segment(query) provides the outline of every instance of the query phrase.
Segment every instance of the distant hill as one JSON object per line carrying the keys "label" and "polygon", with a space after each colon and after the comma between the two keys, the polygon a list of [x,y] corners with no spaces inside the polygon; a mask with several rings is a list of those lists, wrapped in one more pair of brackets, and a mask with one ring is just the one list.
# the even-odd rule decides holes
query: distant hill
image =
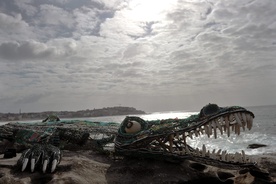
{"label": "distant hill", "polygon": [[145,114],[145,112],[141,110],[138,110],[132,107],[127,107],[118,106],[114,107],[109,107],[98,109],[89,110],[91,109],[75,111],[50,111],[30,113],[0,113],[0,121],[10,121],[25,120],[29,120],[44,119],[49,115],[53,114],[58,115],[61,119],[64,118],[72,118],[93,117],[109,116],[122,115],[130,115],[141,114]]}

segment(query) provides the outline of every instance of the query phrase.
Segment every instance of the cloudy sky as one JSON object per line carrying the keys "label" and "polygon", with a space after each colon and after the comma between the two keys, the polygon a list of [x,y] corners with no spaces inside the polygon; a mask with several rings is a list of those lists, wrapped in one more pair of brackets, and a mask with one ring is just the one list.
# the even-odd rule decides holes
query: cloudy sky
{"label": "cloudy sky", "polygon": [[246,106],[276,104],[276,0],[270,0],[161,0],[4,0],[0,0],[0,112],[34,112],[52,110],[78,110],[117,106],[130,106],[147,112],[198,109],[210,102],[221,106],[236,105]]}

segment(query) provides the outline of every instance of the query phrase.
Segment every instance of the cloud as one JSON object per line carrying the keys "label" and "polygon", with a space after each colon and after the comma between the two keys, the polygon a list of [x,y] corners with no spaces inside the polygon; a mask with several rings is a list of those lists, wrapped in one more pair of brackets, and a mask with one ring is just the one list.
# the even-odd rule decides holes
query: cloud
{"label": "cloud", "polygon": [[[0,13],[0,20],[2,31],[10,31],[15,30],[19,32],[21,32],[19,31],[27,27],[28,27],[28,24],[27,24],[23,21],[22,20],[21,14],[17,14],[13,17],[14,16],[5,15],[7,14]],[[19,30],[18,29],[19,27]]]}
{"label": "cloud", "polygon": [[1,24],[0,35],[1,35],[0,40],[1,42],[9,40],[14,40],[14,38],[17,38],[19,40],[23,40],[30,36],[31,37],[32,32],[32,28],[30,28],[28,23],[23,20],[21,14],[17,14],[13,15],[13,16],[2,13],[0,13],[0,26]]}
{"label": "cloud", "polygon": [[36,42],[25,42],[21,43],[15,42],[5,42],[7,43],[2,43],[0,46],[0,57],[1,57],[8,60],[19,60],[30,59],[43,58],[48,57],[54,53],[54,50],[50,48],[50,49],[44,44],[43,44]]}
{"label": "cloud", "polygon": [[[121,104],[133,104],[142,109],[179,109],[184,106],[192,107],[201,106],[211,102],[218,102],[225,106],[241,102],[246,105],[266,103],[276,103],[269,100],[275,97],[274,93],[276,65],[274,61],[276,56],[275,50],[276,42],[275,6],[276,2],[267,0],[229,1],[167,1],[169,2],[135,0],[129,1],[86,0],[76,1],[70,0],[46,1],[37,1],[25,0],[19,2],[15,1],[1,2],[0,25],[0,62],[1,90],[7,95],[0,95],[0,99],[10,99],[14,96],[23,104],[34,95],[37,100],[32,103],[28,103],[28,109],[33,107],[46,108],[88,108],[92,104],[99,107]],[[267,97],[258,98],[259,94],[265,94]]]}
{"label": "cloud", "polygon": [[31,4],[32,2],[32,0],[23,0],[21,1],[15,1],[14,3],[22,12],[23,13],[27,15],[28,16],[35,16],[38,11],[38,8]]}
{"label": "cloud", "polygon": [[64,9],[51,5],[47,4],[44,4],[40,5],[40,10],[38,14],[37,14],[38,16],[35,22],[37,25],[46,26],[56,25],[63,26],[66,28],[71,28],[74,24],[75,23],[73,17],[69,12]]}
{"label": "cloud", "polygon": [[108,17],[109,18],[113,17],[114,11],[112,10],[101,10],[93,8],[84,7],[80,7],[82,8],[75,9],[73,13],[76,21],[76,24],[75,37],[79,37],[82,35],[94,35],[99,36],[100,27],[101,23],[105,21]]}
{"label": "cloud", "polygon": [[29,96],[26,96],[15,101],[15,104],[22,105],[22,104],[25,105],[31,103],[37,103],[37,101],[38,101],[45,97],[45,95],[43,94],[33,94]]}

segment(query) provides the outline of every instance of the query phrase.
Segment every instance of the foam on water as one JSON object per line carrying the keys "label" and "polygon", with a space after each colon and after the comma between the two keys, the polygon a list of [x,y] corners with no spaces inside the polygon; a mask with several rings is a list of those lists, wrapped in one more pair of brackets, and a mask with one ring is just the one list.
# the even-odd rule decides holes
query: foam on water
{"label": "foam on water", "polygon": [[[211,151],[214,149],[218,150],[220,149],[225,150],[230,153],[241,152],[241,150],[244,150],[246,154],[250,155],[254,155],[266,153],[275,153],[276,151],[276,137],[270,137],[272,136],[266,134],[262,134],[259,132],[252,132],[246,131],[244,132],[240,132],[242,133],[238,136],[233,133],[231,133],[230,137],[227,137],[227,135],[219,135],[217,139],[216,139],[212,136],[211,135],[209,139],[206,135],[202,135],[198,137],[192,138],[194,139],[187,138],[187,143],[193,147],[203,148],[202,147],[202,145],[205,144],[206,148]],[[248,145],[253,144],[257,144],[264,144],[268,146],[266,147],[261,147],[257,149],[252,149],[248,148]]]}

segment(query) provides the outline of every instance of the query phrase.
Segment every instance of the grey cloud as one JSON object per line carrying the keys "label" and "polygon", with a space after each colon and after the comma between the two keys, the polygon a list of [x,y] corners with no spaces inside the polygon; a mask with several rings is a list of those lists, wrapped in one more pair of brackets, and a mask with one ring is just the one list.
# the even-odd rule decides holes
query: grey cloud
{"label": "grey cloud", "polygon": [[82,7],[77,9],[76,9],[73,11],[76,22],[76,25],[75,36],[79,37],[81,35],[93,35],[97,36],[101,35],[99,33],[101,24],[108,18],[112,18],[114,14],[114,11],[110,10],[99,10],[94,8]]}
{"label": "grey cloud", "polygon": [[158,33],[154,32],[155,23],[156,24],[158,24],[158,21],[148,21],[150,22],[145,21],[147,22],[142,22],[140,26],[138,26],[144,30],[144,32],[137,35],[138,34],[128,34],[128,36],[129,36],[135,40],[139,39],[142,40],[140,39],[145,39],[147,37],[153,36],[157,34]]}
{"label": "grey cloud", "polygon": [[95,3],[94,4],[92,0],[77,0],[79,1],[71,0],[57,0],[59,1],[54,0],[50,0],[53,4],[58,5],[60,6],[58,7],[65,7],[72,10],[72,9],[79,8],[83,6],[93,6],[99,8],[97,7],[101,7],[101,6]]}
{"label": "grey cloud", "polygon": [[174,21],[174,25],[179,29],[186,29],[195,28],[205,22],[203,20],[209,19],[207,17],[212,13],[213,5],[207,2],[181,2],[179,1],[176,9],[174,9],[167,13],[167,18]]}
{"label": "grey cloud", "polygon": [[51,5],[47,4],[43,4],[41,5],[40,6],[40,10],[37,15],[37,20],[35,21],[37,25],[45,26],[50,25],[63,25],[63,26],[68,28],[72,28],[74,24],[75,23],[72,15],[64,9]]}
{"label": "grey cloud", "polygon": [[78,57],[78,53],[81,54],[81,50],[80,49],[77,45],[75,40],[71,39],[58,39],[50,41],[48,43],[38,42],[33,40],[17,42],[4,42],[0,44],[0,57],[6,60],[19,60],[17,61],[29,59],[30,60],[39,60],[43,61],[46,59],[50,59],[51,61],[62,60],[60,61],[71,60],[76,60],[76,58],[79,62],[83,60],[83,59],[80,54]]}
{"label": "grey cloud", "polygon": [[134,45],[129,45],[123,53],[123,57],[129,59],[127,58],[132,58],[139,55],[145,55],[149,52],[150,48],[146,46],[148,45],[144,44],[146,45],[142,44],[132,44]]}
{"label": "grey cloud", "polygon": [[99,83],[97,86],[98,89],[100,90],[107,91],[105,90],[110,90],[117,85],[113,83],[109,83],[105,82],[106,83]]}
{"label": "grey cloud", "polygon": [[2,43],[0,46],[0,57],[1,57],[8,60],[15,60],[43,58],[49,57],[50,56],[54,54],[54,50],[52,48],[48,48],[43,44],[35,42],[24,42],[20,43],[16,42],[5,42],[7,43]]}
{"label": "grey cloud", "polygon": [[19,104],[19,105],[31,103],[35,103],[43,98],[47,96],[49,96],[49,94],[33,94],[26,96],[22,97],[14,102],[16,103],[14,104]]}
{"label": "grey cloud", "polygon": [[[33,2],[31,1],[14,1],[14,4],[20,9],[23,14],[23,15],[25,18],[24,13],[27,16],[35,16],[38,10],[35,6],[31,4]],[[10,2],[12,2],[11,0]]]}
{"label": "grey cloud", "polygon": [[[0,13],[0,29],[1,27],[0,33],[1,35],[5,34],[6,35],[11,35],[10,39],[11,37],[12,39],[15,35],[18,36],[23,33],[23,34],[28,35],[28,31],[31,31],[28,24],[23,20],[21,14],[17,14],[13,16],[8,15],[6,14]],[[4,39],[2,38],[1,38],[2,40]]]}
{"label": "grey cloud", "polygon": [[176,51],[172,51],[171,55],[170,53],[170,58],[174,61],[190,61],[188,60],[194,56],[185,50],[178,50]]}
{"label": "grey cloud", "polygon": [[[37,33],[31,36],[34,37],[34,36],[44,42],[51,38],[62,37],[66,37],[68,38],[73,36],[79,38],[83,35],[94,35],[99,36],[100,26],[107,18],[113,17],[115,10],[109,9],[105,7],[104,2],[96,2],[87,0],[75,1],[70,0],[62,1],[53,1],[52,3],[39,0],[37,1],[32,1],[28,2],[23,1],[11,3],[13,2],[8,3],[9,7],[13,8],[23,16],[23,23],[26,22],[29,27],[28,29]],[[18,32],[23,33],[23,30]]]}
{"label": "grey cloud", "polygon": [[119,63],[115,62],[113,63],[103,64],[103,68],[107,69],[108,70],[115,70],[113,71],[120,69],[126,70],[129,69],[137,69],[144,66],[144,63],[142,62],[135,61],[131,61],[129,62]]}
{"label": "grey cloud", "polygon": [[[256,100],[261,93],[273,99],[275,82],[276,33],[275,12],[275,2],[267,0],[248,0],[241,2],[237,0],[208,1],[176,1],[176,4],[163,10],[162,15],[166,14],[165,19],[147,20],[141,19],[139,14],[129,17],[131,9],[127,1],[91,0],[65,0],[51,1],[38,0],[36,1],[21,1],[14,6],[13,1],[2,12],[0,21],[7,27],[0,30],[0,56],[1,66],[0,70],[2,91],[10,91],[10,95],[17,95],[16,91],[20,91],[23,95],[14,99],[21,103],[29,105],[29,109],[39,107],[43,109],[52,107],[59,108],[81,108],[91,105],[91,101],[99,107],[123,103],[132,105],[137,104],[143,109],[148,105],[153,109],[179,108],[194,106],[212,101],[221,102],[225,104],[239,102],[249,105],[256,103],[269,102],[266,97]],[[4,60],[21,60],[16,64]],[[31,94],[40,94],[32,99]],[[1,92],[0,99],[7,99],[2,94]],[[51,95],[45,95],[51,90]],[[14,31],[8,31],[12,27]]]}

